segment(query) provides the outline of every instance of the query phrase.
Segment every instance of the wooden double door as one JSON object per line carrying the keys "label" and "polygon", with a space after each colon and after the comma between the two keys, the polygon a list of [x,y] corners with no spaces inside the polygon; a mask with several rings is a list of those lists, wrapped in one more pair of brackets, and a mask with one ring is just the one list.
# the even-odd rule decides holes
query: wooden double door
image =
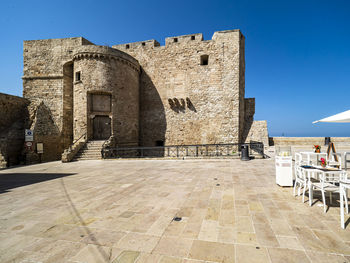
{"label": "wooden double door", "polygon": [[109,116],[95,116],[95,118],[93,120],[93,139],[96,140],[107,140],[111,135],[111,120]]}

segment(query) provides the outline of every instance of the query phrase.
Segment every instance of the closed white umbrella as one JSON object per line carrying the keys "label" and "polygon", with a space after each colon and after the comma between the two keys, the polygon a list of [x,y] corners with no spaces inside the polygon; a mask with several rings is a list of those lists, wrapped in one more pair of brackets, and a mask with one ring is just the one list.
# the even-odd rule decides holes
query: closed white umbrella
{"label": "closed white umbrella", "polygon": [[350,123],[350,110],[348,110],[326,118],[312,122],[314,123],[323,122],[340,123]]}

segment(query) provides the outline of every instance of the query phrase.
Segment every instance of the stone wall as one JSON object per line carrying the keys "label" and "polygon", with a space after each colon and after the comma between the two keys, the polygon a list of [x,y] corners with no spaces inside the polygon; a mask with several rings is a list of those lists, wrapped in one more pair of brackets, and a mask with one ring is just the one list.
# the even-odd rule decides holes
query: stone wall
{"label": "stone wall", "polygon": [[[54,39],[24,41],[23,46],[23,58],[24,62],[23,73],[23,97],[31,101],[32,105],[32,113],[31,117],[32,123],[28,123],[27,128],[34,128],[34,143],[40,142],[44,143],[44,154],[41,156],[42,160],[58,160],[64,149],[70,145],[72,141],[72,61],[75,48],[85,45],[91,45],[92,43],[81,37],[76,38]],[[38,157],[35,152],[27,153],[27,162],[38,162]],[[50,120],[47,126],[53,130],[48,131],[47,127],[43,130],[40,129],[46,125],[36,125],[45,120]],[[43,120],[39,120],[36,112],[41,116],[45,116]],[[37,107],[39,107],[39,111],[37,112]]]}
{"label": "stone wall", "polygon": [[[203,41],[202,34],[196,34],[167,38],[163,47],[157,41],[152,40],[113,46],[113,47],[129,54],[138,60],[142,68],[140,98],[140,144],[144,146],[155,146],[157,141],[165,141],[165,145],[220,143],[231,143],[240,141],[243,129],[240,125],[244,120],[244,79],[244,38],[239,30],[215,32],[211,40]],[[201,65],[201,59],[203,55],[208,55],[208,65]]]}
{"label": "stone wall", "polygon": [[0,169],[11,165],[18,164],[21,160],[21,153],[23,149],[24,143],[24,128],[26,120],[28,116],[27,109],[26,107],[29,103],[29,101],[23,98],[0,93]]}

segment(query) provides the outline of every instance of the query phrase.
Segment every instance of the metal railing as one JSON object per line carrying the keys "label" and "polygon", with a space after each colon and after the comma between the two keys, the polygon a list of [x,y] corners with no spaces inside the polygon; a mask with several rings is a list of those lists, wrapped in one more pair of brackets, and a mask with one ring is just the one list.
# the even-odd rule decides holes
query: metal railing
{"label": "metal railing", "polygon": [[102,149],[102,157],[106,159],[113,158],[141,158],[164,157],[172,157],[176,158],[191,157],[227,157],[240,156],[241,146],[245,145],[249,145],[249,154],[253,156],[257,155],[265,158],[264,149],[263,143],[259,142],[252,142],[248,143],[241,143],[219,144],[210,144],[188,145],[155,146],[153,147],[122,147],[106,148]]}

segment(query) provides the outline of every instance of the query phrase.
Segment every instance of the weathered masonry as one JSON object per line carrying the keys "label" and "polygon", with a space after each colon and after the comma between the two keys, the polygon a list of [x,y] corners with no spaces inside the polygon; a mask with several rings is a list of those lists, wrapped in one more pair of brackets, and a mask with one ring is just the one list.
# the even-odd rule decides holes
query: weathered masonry
{"label": "weathered masonry", "polygon": [[[155,40],[151,40],[117,45],[111,47],[95,45],[82,37],[74,38],[24,41],[23,97],[29,101],[28,115],[25,128],[34,130],[34,146],[38,142],[44,143],[44,152],[41,157],[43,161],[60,159],[65,150],[64,160],[68,160],[88,141],[109,139],[107,144],[115,146],[150,146],[221,143],[235,143],[253,140],[262,142],[267,146],[268,138],[266,121],[254,121],[255,102],[253,98],[245,99],[245,72],[244,37],[239,30],[216,31],[211,40],[204,41],[202,34],[195,34],[166,38],[164,47]],[[35,149],[26,153],[26,162],[35,162],[39,160]]]}

